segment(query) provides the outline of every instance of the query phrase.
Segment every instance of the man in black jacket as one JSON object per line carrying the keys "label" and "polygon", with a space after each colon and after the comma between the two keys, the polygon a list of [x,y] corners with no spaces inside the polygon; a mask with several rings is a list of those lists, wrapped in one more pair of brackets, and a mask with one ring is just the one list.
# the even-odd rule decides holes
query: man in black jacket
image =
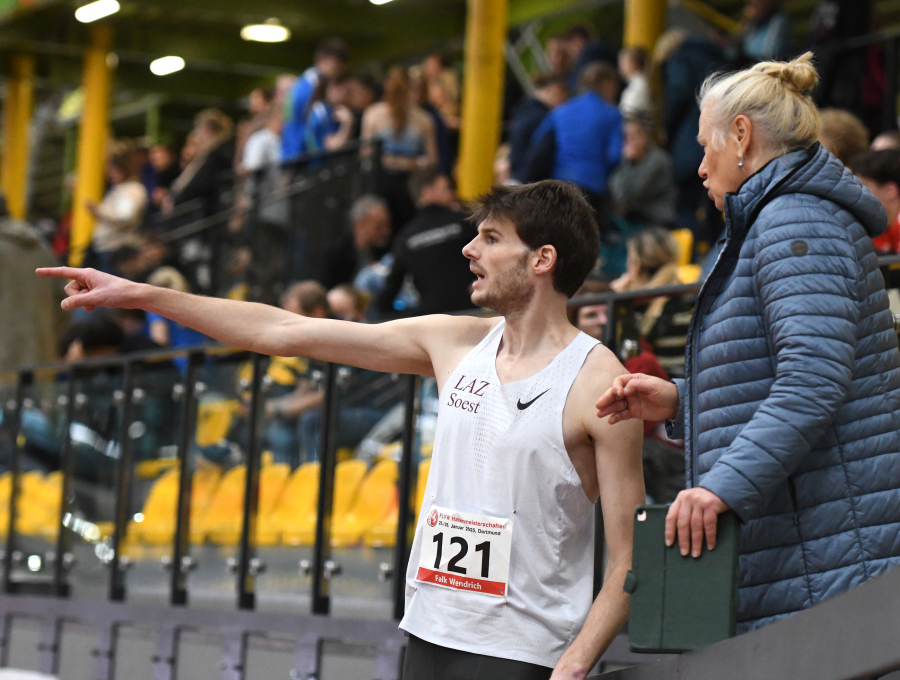
{"label": "man in black jacket", "polygon": [[462,255],[462,248],[476,236],[476,227],[456,208],[457,202],[449,178],[437,168],[418,171],[410,179],[410,192],[419,209],[418,214],[396,236],[392,251],[394,260],[384,288],[375,302],[375,313],[384,316],[396,315],[392,302],[402,287],[407,274],[411,274],[414,285],[420,295],[420,302],[414,313],[419,314],[445,313],[474,308],[469,297],[471,284],[474,278],[469,269],[469,261]]}

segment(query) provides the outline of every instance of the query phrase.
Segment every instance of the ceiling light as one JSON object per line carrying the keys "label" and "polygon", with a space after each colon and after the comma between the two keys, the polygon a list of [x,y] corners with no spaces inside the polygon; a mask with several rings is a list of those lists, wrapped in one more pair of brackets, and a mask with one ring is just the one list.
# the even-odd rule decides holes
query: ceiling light
{"label": "ceiling light", "polygon": [[291,36],[290,30],[284,26],[276,19],[272,18],[261,24],[255,24],[244,26],[240,34],[243,40],[270,43],[274,43],[287,41]]}
{"label": "ceiling light", "polygon": [[180,56],[166,56],[154,60],[150,65],[150,69],[153,74],[158,76],[162,76],[171,74],[181,70],[185,67],[185,62]]}
{"label": "ceiling light", "polygon": [[382,5],[392,1],[393,0],[370,0],[371,3],[375,5]]}
{"label": "ceiling light", "polygon": [[96,1],[78,8],[75,12],[75,17],[79,22],[86,23],[93,22],[110,15],[117,13],[120,9],[120,3],[116,0],[96,0]]}

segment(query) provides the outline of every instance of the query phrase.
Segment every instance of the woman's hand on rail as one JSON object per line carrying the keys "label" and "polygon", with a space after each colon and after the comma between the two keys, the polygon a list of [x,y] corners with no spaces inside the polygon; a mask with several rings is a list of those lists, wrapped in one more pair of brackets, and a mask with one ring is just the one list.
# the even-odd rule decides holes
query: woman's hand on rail
{"label": "woman's hand on rail", "polygon": [[635,418],[651,421],[657,421],[676,418],[679,404],[677,389],[674,384],[656,377],[643,374],[628,374],[616,377],[611,387],[601,396],[596,405],[599,418],[610,416],[609,424],[614,424],[618,422]]}

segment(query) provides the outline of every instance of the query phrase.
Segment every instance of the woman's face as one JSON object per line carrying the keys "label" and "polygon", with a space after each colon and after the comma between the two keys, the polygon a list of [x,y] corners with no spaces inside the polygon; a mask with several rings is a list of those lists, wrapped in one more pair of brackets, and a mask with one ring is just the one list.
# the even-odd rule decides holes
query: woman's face
{"label": "woman's face", "polygon": [[712,145],[712,135],[708,120],[708,113],[705,108],[701,113],[699,127],[698,141],[704,149],[704,157],[697,174],[704,180],[703,184],[718,210],[724,210],[724,199],[726,194],[730,192],[736,192],[748,175],[745,158],[745,168],[738,165],[742,155],[737,137],[729,131],[724,144],[721,148],[717,148]]}

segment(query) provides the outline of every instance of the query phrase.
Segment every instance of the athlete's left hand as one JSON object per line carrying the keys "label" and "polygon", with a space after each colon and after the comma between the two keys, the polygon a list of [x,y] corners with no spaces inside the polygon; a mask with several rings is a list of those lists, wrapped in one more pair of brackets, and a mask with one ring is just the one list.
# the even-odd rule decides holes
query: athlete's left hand
{"label": "athlete's left hand", "polygon": [[689,553],[695,558],[700,556],[705,532],[708,550],[712,550],[716,545],[717,516],[731,508],[713,492],[701,487],[695,487],[680,492],[670,507],[666,517],[665,540],[667,546],[672,546],[676,538],[676,530],[681,555],[686,557]]}
{"label": "athlete's left hand", "polygon": [[572,656],[570,648],[560,659],[553,671],[550,680],[585,680],[591,668],[584,668],[583,664],[578,663],[573,658],[567,658]]}

